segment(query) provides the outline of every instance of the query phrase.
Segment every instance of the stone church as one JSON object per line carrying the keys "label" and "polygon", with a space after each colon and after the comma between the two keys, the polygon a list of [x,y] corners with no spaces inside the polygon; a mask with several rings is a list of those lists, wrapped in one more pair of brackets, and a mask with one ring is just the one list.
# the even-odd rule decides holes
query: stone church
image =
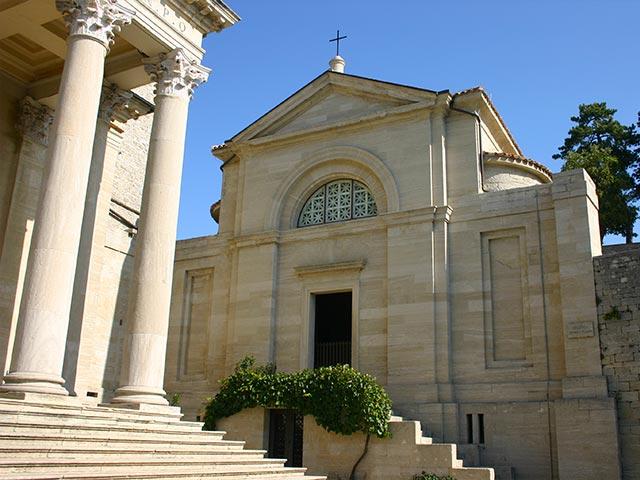
{"label": "stone church", "polygon": [[[344,60],[336,56],[327,70],[225,143],[211,148],[223,171],[222,199],[211,208],[220,229],[216,235],[177,242],[165,388],[182,394],[184,414],[193,418],[202,410],[202,402],[245,355],[254,355],[259,362],[274,362],[283,372],[344,362],[375,376],[391,395],[395,413],[419,422],[434,440],[457,444],[467,463],[494,467],[500,478],[537,479],[618,478],[619,465],[615,402],[609,397],[600,359],[592,258],[601,254],[597,200],[593,183],[583,170],[552,175],[545,166],[525,157],[487,94],[479,87],[455,93],[400,85],[344,73]],[[271,415],[259,412],[247,419],[227,422],[224,429],[254,439],[254,446],[269,448]],[[304,434],[304,464],[311,467],[319,440]]]}
{"label": "stone church", "polygon": [[[286,371],[345,362],[376,377],[393,398],[392,440],[373,440],[358,472],[360,480],[405,480],[424,469],[461,480],[524,479],[618,479],[622,463],[625,480],[640,476],[638,429],[638,369],[627,341],[639,320],[633,305],[610,317],[622,302],[610,294],[620,286],[635,288],[615,256],[600,256],[596,274],[606,278],[595,291],[593,259],[601,254],[594,185],[583,171],[552,173],[523,154],[486,93],[480,87],[456,93],[399,85],[344,73],[344,59],[336,57],[325,72],[212,152],[223,164],[223,198],[210,209],[220,228],[216,235],[175,242],[181,170],[189,100],[210,72],[203,64],[202,37],[231,27],[241,19],[222,0],[0,0],[0,364],[0,478],[196,478],[320,480],[346,478],[363,449],[363,436],[336,437],[292,412],[249,410],[225,420],[225,432],[201,432],[202,403],[246,354]],[[181,398],[180,407],[168,405],[167,397]]]}

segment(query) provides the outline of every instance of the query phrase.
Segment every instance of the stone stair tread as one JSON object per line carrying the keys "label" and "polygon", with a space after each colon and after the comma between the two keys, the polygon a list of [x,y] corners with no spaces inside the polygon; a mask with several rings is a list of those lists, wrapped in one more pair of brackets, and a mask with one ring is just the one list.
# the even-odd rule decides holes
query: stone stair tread
{"label": "stone stair tread", "polygon": [[[50,436],[62,436],[66,438],[102,438],[107,439],[126,438],[132,440],[147,440],[156,439],[160,440],[172,438],[176,441],[189,441],[198,440],[214,442],[223,440],[218,435],[209,435],[205,432],[194,432],[190,434],[179,432],[152,432],[111,430],[107,428],[94,429],[74,428],[67,427],[61,428],[48,428],[44,426],[17,426],[12,429],[0,427],[0,440],[4,437],[29,436],[36,436],[40,438]],[[244,445],[243,441],[234,441],[239,445]],[[229,439],[224,442],[234,442]]]}
{"label": "stone stair tread", "polygon": [[55,419],[49,416],[42,416],[29,419],[23,418],[11,418],[7,416],[1,416],[0,429],[7,426],[16,427],[59,428],[79,428],[89,430],[102,430],[106,429],[124,431],[158,432],[165,433],[169,432],[180,434],[188,434],[204,432],[211,435],[221,436],[227,432],[209,431],[203,431],[200,427],[189,426],[183,427],[178,424],[165,424],[153,422],[143,423],[112,421],[85,421],[81,417],[75,418],[71,421],[64,421],[72,419]]}
{"label": "stone stair tread", "polygon": [[[139,410],[122,407],[76,403],[52,403],[24,401],[26,400],[7,398],[4,393],[0,398],[0,412],[44,412],[55,415],[66,414],[78,414],[89,417],[96,416],[106,416],[113,418],[163,422],[183,423],[180,419],[183,414],[169,413],[162,413],[158,411],[151,411]],[[200,422],[186,422],[189,423],[202,423]],[[71,399],[70,396],[67,401]]]}
{"label": "stone stair tread", "polygon": [[155,445],[171,446],[173,449],[176,446],[198,446],[211,448],[232,449],[242,449],[245,442],[241,441],[218,439],[214,439],[203,437],[199,437],[192,439],[175,438],[171,436],[167,436],[163,439],[133,439],[129,437],[123,437],[103,436],[99,437],[93,436],[70,436],[62,434],[34,435],[4,433],[0,435],[0,447],[4,441],[15,443],[22,441],[61,444],[72,444],[76,442],[83,443],[113,443],[120,444],[147,445],[151,449]]}
{"label": "stone stair tread", "polygon": [[124,412],[120,413],[113,410],[102,408],[91,409],[87,408],[63,409],[46,407],[22,408],[18,405],[8,405],[0,400],[0,415],[5,416],[41,416],[56,418],[80,418],[87,421],[92,421],[103,420],[111,422],[152,423],[167,425],[173,425],[190,426],[196,428],[201,428],[205,422],[191,421],[185,421],[172,417],[154,416],[137,413]]}
{"label": "stone stair tread", "polygon": [[93,480],[155,479],[159,480],[166,479],[181,479],[186,480],[204,478],[218,478],[222,477],[226,480],[245,480],[248,478],[255,480],[279,479],[294,480],[326,480],[326,476],[308,475],[304,475],[304,468],[285,468],[280,471],[266,473],[254,472],[250,472],[240,475],[228,472],[212,472],[209,470],[203,470],[195,469],[190,472],[178,473],[168,473],[157,471],[152,473],[140,472],[136,472],[129,474],[88,473],[56,475],[39,473],[26,475],[24,473],[8,474],[3,474],[3,479],[10,480],[57,480],[62,478],[72,480],[82,480],[82,479]]}
{"label": "stone stair tread", "polygon": [[89,460],[98,455],[108,457],[117,455],[120,460],[130,457],[141,458],[153,457],[154,459],[158,459],[168,457],[174,457],[178,460],[184,461],[184,457],[193,457],[197,458],[208,457],[212,457],[218,460],[226,457],[236,459],[241,459],[246,457],[263,458],[267,454],[266,450],[161,450],[136,450],[108,448],[83,449],[73,448],[56,449],[46,448],[18,448],[11,449],[5,448],[0,448],[0,456],[7,454],[13,455],[12,459],[32,459],[36,456],[40,456],[40,458],[53,459],[63,458],[66,459],[84,456]]}
{"label": "stone stair tread", "polygon": [[[134,460],[112,459],[101,459],[65,458],[59,459],[44,457],[46,458],[35,458],[32,456],[19,456],[8,459],[0,458],[0,468],[4,467],[25,466],[43,466],[47,465],[56,466],[63,465],[92,466],[112,466],[135,465],[145,465],[185,463],[185,460],[178,458],[173,458],[159,459],[140,457]],[[262,465],[276,465],[285,463],[287,459],[263,458],[241,458],[231,459],[217,459],[215,464]],[[192,459],[188,463],[201,464],[212,464],[211,460],[207,459]]]}

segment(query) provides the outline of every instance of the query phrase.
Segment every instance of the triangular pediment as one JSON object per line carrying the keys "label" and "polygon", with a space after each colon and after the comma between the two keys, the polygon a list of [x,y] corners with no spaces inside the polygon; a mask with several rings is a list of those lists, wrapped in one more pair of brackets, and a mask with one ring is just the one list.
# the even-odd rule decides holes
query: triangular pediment
{"label": "triangular pediment", "polygon": [[231,139],[237,143],[265,138],[273,138],[320,130],[338,125],[353,123],[417,104],[425,104],[432,103],[436,92],[332,72],[325,72]]}
{"label": "triangular pediment", "polygon": [[329,124],[348,121],[403,105],[408,103],[392,99],[360,96],[352,93],[336,91],[328,87],[329,92],[323,92],[314,98],[313,104],[296,113],[289,119],[279,124],[274,125],[269,129],[262,132],[263,136],[276,133],[283,134],[316,128]]}

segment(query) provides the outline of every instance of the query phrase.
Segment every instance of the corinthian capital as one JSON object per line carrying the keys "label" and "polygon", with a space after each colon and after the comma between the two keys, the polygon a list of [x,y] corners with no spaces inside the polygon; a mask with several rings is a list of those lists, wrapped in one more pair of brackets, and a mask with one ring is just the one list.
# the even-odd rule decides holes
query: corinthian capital
{"label": "corinthian capital", "polygon": [[103,86],[102,95],[98,114],[99,118],[107,122],[111,122],[113,119],[117,119],[121,121],[125,121],[129,118],[138,118],[134,111],[130,116],[128,111],[130,103],[133,97],[133,92],[123,90],[112,84]]}
{"label": "corinthian capital", "polygon": [[190,60],[182,49],[178,48],[168,53],[159,55],[155,57],[143,60],[146,72],[150,75],[151,79],[156,82],[156,86],[155,95],[175,96],[189,98],[192,96],[194,89],[207,80],[210,70],[194,60]]}
{"label": "corinthian capital", "polygon": [[115,34],[119,32],[123,25],[130,23],[135,11],[118,3],[118,0],[56,0],[56,7],[63,15],[66,23],[69,28],[69,36],[88,36],[100,42],[108,49],[113,42]]}
{"label": "corinthian capital", "polygon": [[26,97],[20,101],[19,110],[20,114],[19,121],[16,127],[23,137],[40,144],[44,146],[48,145],[48,135],[50,126],[53,121],[53,110],[46,106],[42,105],[34,100],[30,97]]}

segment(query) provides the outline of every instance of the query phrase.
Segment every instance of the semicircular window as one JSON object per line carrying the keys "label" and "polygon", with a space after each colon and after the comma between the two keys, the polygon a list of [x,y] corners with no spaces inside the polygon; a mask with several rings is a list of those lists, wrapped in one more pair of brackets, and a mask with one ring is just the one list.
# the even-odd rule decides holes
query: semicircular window
{"label": "semicircular window", "polygon": [[374,197],[365,185],[355,180],[342,179],[327,183],[318,189],[309,197],[301,211],[298,221],[298,227],[302,227],[327,223],[331,223],[361,218],[377,216],[377,207]]}

